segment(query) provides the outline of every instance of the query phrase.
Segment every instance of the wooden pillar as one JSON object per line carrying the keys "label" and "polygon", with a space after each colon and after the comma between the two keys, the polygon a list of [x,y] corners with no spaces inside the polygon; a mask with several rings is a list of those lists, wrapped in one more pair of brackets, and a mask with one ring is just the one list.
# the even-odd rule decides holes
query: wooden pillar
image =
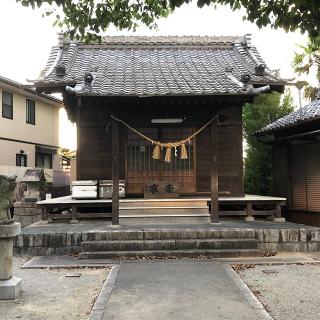
{"label": "wooden pillar", "polygon": [[112,180],[113,184],[112,201],[112,224],[114,225],[118,225],[119,223],[119,124],[117,120],[113,119],[112,120]]}
{"label": "wooden pillar", "polygon": [[211,178],[211,212],[210,216],[211,220],[211,223],[218,223],[219,221],[219,215],[218,192],[218,163],[217,159],[218,149],[218,132],[217,121],[214,120],[211,124],[211,141],[210,150]]}
{"label": "wooden pillar", "polygon": [[48,222],[48,211],[47,207],[42,207],[42,220],[45,224],[46,223]]}
{"label": "wooden pillar", "polygon": [[275,214],[276,212],[275,217],[277,218],[281,218],[281,210],[282,212],[281,208],[282,209],[280,204],[276,204],[275,207]]}
{"label": "wooden pillar", "polygon": [[275,216],[273,220],[275,222],[285,222],[285,218],[281,217],[281,211],[282,207],[280,203],[276,203],[275,208]]}
{"label": "wooden pillar", "polygon": [[82,179],[81,166],[81,160],[80,162],[81,156],[81,129],[82,131],[81,124],[80,110],[81,106],[81,99],[78,99],[78,105],[77,103],[76,113],[77,135],[77,143],[76,160],[75,158],[76,164],[76,180],[80,180]]}
{"label": "wooden pillar", "polygon": [[247,216],[245,217],[245,221],[251,222],[249,221],[254,221],[253,213],[254,214],[253,206],[252,202],[247,202],[246,207],[246,212]]}
{"label": "wooden pillar", "polygon": [[77,214],[77,208],[74,204],[71,209],[71,218],[70,223],[78,223]]}

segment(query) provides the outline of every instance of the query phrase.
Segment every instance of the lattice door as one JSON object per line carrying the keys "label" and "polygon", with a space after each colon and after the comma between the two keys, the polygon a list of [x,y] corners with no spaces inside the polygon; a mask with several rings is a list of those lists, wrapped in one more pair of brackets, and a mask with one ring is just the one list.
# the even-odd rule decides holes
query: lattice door
{"label": "lattice door", "polygon": [[[128,194],[133,194],[142,195],[144,191],[144,184],[148,181],[163,181],[180,182],[180,193],[191,193],[195,191],[194,158],[194,141],[190,141],[186,146],[188,154],[188,159],[180,160],[180,148],[172,149],[172,158],[171,163],[164,162],[165,150],[162,150],[161,160],[152,159],[152,154],[154,146],[144,139],[129,130],[128,135],[126,169],[126,186]],[[167,141],[178,141],[192,134],[193,128],[140,128],[139,131],[156,140]]]}

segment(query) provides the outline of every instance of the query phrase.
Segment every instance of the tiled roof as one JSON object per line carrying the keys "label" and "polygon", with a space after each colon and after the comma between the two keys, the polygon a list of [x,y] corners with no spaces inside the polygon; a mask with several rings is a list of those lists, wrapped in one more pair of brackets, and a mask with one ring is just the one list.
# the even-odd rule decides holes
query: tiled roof
{"label": "tiled roof", "polygon": [[12,87],[14,87],[18,89],[20,89],[28,93],[30,93],[34,95],[37,95],[43,98],[54,102],[58,104],[62,104],[63,101],[60,99],[51,95],[43,94],[38,94],[36,91],[36,90],[28,88],[28,86],[0,75],[0,86],[2,82],[3,83]]}
{"label": "tiled roof", "polygon": [[298,109],[285,116],[266,126],[256,132],[257,134],[270,133],[286,127],[298,124],[304,121],[319,117],[320,117],[320,92],[315,99],[309,104],[305,106],[301,109]]}
{"label": "tiled roof", "polygon": [[[284,84],[267,68],[262,68],[262,73],[255,67],[266,64],[251,43],[249,36],[241,37],[205,37],[195,36],[175,37],[171,36],[161,37],[137,37],[105,37],[101,44],[87,44],[61,39],[59,45],[52,48],[47,64],[36,84],[38,88],[52,86],[69,86],[74,87],[73,92],[78,95],[91,95],[112,96],[116,95],[139,96],[188,95],[246,94],[248,85],[241,81],[243,75],[249,75],[251,83],[260,85],[271,84]],[[86,85],[84,79],[86,73],[92,73],[93,81]]]}

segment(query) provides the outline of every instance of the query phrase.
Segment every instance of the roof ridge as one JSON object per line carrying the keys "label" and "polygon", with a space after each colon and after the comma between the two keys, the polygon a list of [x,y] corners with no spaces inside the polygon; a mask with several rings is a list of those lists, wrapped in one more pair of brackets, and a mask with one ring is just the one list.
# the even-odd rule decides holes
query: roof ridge
{"label": "roof ridge", "polygon": [[171,35],[147,36],[137,36],[131,35],[129,36],[104,36],[101,43],[91,43],[87,44],[80,41],[67,39],[59,37],[59,43],[61,46],[62,42],[65,44],[75,43],[88,46],[93,45],[121,45],[125,44],[136,45],[159,45],[163,44],[168,45],[194,45],[221,44],[246,43],[248,40],[248,45],[250,42],[250,38],[247,37],[247,35],[241,36],[213,36],[191,35],[175,36]]}

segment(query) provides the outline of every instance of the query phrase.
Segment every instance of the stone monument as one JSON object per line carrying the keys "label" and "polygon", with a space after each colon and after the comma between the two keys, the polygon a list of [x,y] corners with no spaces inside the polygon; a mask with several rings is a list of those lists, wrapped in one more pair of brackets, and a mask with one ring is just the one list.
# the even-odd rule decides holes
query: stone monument
{"label": "stone monument", "polygon": [[38,207],[36,202],[44,198],[47,188],[47,183],[45,178],[43,169],[28,169],[20,182],[25,185],[26,189],[23,194],[21,201],[15,202],[14,205],[14,219],[16,222],[20,222],[22,227],[26,226],[41,220],[42,209]]}
{"label": "stone monument", "polygon": [[13,240],[16,235],[20,233],[21,227],[20,223],[16,223],[11,217],[9,210],[10,205],[13,200],[13,193],[15,186],[15,177],[9,177],[4,175],[0,175],[0,299],[6,300],[9,299],[16,299],[21,291],[22,287],[22,280],[12,275],[13,253]]}

